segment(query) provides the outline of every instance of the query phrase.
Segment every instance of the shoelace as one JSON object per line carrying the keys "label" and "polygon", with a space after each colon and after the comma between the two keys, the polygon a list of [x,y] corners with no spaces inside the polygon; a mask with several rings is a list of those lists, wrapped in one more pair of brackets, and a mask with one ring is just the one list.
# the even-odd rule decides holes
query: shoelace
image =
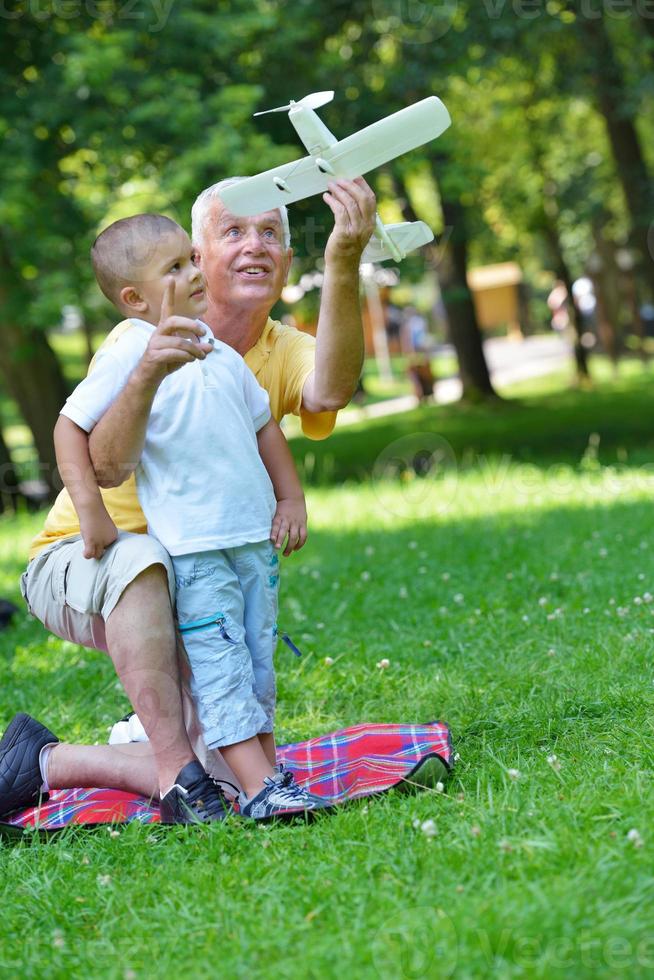
{"label": "shoelace", "polygon": [[287,770],[283,770],[274,777],[266,777],[263,782],[275,786],[283,801],[292,804],[296,804],[305,801],[306,797],[306,792],[296,783],[292,772]]}
{"label": "shoelace", "polygon": [[185,803],[194,805],[191,809],[200,820],[207,822],[214,817],[219,817],[229,808],[221,787],[212,777],[206,776],[189,786]]}

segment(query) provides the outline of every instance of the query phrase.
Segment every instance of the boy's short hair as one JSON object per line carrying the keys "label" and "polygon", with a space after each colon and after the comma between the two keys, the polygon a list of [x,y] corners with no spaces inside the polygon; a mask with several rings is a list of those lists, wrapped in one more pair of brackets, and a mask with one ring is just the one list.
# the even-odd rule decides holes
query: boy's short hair
{"label": "boy's short hair", "polygon": [[116,305],[120,304],[119,298],[121,289],[130,283],[142,281],[145,268],[150,261],[160,239],[164,236],[180,230],[180,226],[173,220],[163,215],[144,213],[115,221],[99,234],[91,249],[91,258],[96,279],[101,290],[108,299]]}

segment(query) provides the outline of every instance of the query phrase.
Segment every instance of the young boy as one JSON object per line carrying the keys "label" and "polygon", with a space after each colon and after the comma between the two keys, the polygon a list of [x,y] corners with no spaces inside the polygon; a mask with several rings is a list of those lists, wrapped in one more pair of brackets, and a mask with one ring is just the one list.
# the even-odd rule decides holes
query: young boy
{"label": "young boy", "polygon": [[[100,288],[128,320],[118,340],[99,355],[93,370],[68,399],[54,433],[58,464],[78,514],[87,557],[99,556],[118,535],[102,501],[89,456],[88,435],[142,361],[145,352],[155,360],[165,347],[168,372],[154,394],[136,474],[138,494],[150,530],[170,553],[175,568],[177,615],[192,673],[191,687],[207,747],[219,749],[244,789],[239,800],[240,814],[262,820],[330,806],[329,802],[298,787],[292,774],[276,765],[273,725],[275,690],[273,663],[279,572],[277,551],[287,539],[284,555],[303,546],[306,539],[306,513],[304,497],[285,438],[270,413],[268,398],[238,353],[215,338],[197,317],[207,309],[202,275],[194,263],[191,241],[180,226],[161,215],[139,215],[115,222],[98,237],[92,249],[93,266]],[[183,769],[176,783],[162,798],[162,811],[181,809],[188,790]],[[135,461],[125,461],[126,472],[134,468]]]}

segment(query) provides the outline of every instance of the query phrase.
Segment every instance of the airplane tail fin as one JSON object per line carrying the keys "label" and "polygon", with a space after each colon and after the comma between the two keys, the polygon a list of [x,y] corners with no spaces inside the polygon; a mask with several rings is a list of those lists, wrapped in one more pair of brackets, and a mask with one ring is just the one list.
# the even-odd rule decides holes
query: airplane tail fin
{"label": "airplane tail fin", "polygon": [[[401,254],[401,259],[410,252],[430,242],[435,238],[431,229],[425,222],[417,221],[385,225],[384,229],[395,247]],[[366,263],[383,261],[394,257],[388,245],[374,233],[363,253],[361,261]]]}

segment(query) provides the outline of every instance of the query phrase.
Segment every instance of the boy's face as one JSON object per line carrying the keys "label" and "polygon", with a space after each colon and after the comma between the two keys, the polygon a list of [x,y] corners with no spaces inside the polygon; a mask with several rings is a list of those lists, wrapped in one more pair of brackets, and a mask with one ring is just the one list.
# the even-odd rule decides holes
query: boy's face
{"label": "boy's face", "polygon": [[[206,311],[207,305],[203,275],[195,263],[195,253],[188,235],[181,228],[161,237],[153,248],[151,255],[139,271],[139,279],[124,291],[127,306],[134,309],[134,314],[156,324],[159,320],[164,293],[170,277],[175,281],[174,308],[172,313],[194,319]],[[137,299],[134,303],[130,293],[136,294]]]}

